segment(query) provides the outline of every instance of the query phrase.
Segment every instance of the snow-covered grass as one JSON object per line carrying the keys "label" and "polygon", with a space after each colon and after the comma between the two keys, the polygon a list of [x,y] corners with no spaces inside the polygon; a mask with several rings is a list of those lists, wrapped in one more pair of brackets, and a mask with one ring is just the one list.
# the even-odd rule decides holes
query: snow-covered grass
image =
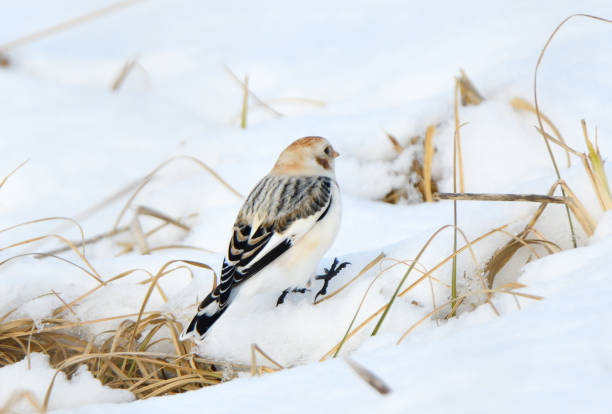
{"label": "snow-covered grass", "polygon": [[[544,42],[560,20],[577,11],[572,1],[499,5],[477,0],[434,6],[392,2],[219,3],[149,0],[7,52],[10,64],[0,70],[1,179],[27,159],[0,187],[0,230],[43,217],[71,217],[78,221],[86,239],[120,230],[82,248],[80,228],[71,221],[53,219],[0,232],[0,322],[33,321],[31,336],[21,333],[17,343],[0,330],[0,339],[2,364],[12,352],[30,357],[0,368],[0,409],[23,389],[41,404],[57,363],[38,353],[35,336],[59,323],[74,324],[63,331],[104,352],[145,350],[169,363],[189,351],[189,346],[172,340],[212,285],[241,198],[190,156],[198,159],[244,196],[288,143],[303,135],[323,135],[338,149],[337,176],[343,195],[343,218],[339,236],[318,270],[329,266],[334,257],[353,263],[329,284],[332,293],[360,275],[337,294],[313,305],[319,281],[304,295],[290,295],[283,306],[275,307],[276,294],[232,305],[197,348],[202,370],[232,381],[177,395],[126,402],[148,394],[109,389],[93,379],[98,372],[103,383],[136,371],[135,360],[102,370],[79,368],[69,379],[58,373],[49,398],[49,408],[69,412],[126,412],[213,409],[217,412],[321,411],[381,412],[516,411],[605,412],[611,402],[612,361],[609,275],[612,219],[601,207],[590,179],[576,156],[568,167],[563,149],[552,145],[563,178],[598,226],[593,236],[574,219],[579,248],[573,249],[564,205],[549,205],[535,223],[536,230],[496,276],[492,295],[482,290],[490,258],[526,226],[538,209],[538,203],[458,201],[458,225],[470,241],[494,231],[457,255],[458,294],[465,296],[456,318],[448,319],[451,281],[452,229],[448,227],[430,242],[407,277],[377,336],[370,336],[382,311],[421,249],[438,229],[453,222],[452,202],[415,203],[413,159],[423,161],[422,138],[428,125],[435,125],[432,173],[441,192],[452,191],[453,139],[456,128],[453,110],[453,81],[462,66],[485,99],[480,105],[458,108],[465,192],[545,194],[557,179],[533,114],[510,104],[517,96],[533,104],[533,71]],[[597,142],[604,158],[612,153],[610,25],[577,17],[562,28],[550,44],[538,73],[539,109],[553,121],[570,147],[586,152],[580,119],[586,119],[589,137]],[[1,2],[0,44],[111,3],[102,0],[60,2]],[[386,382],[393,392],[379,396],[341,359],[329,358],[354,319],[359,330],[342,344],[341,356],[349,355]],[[268,375],[249,377],[253,343],[286,369]],[[249,88],[283,117],[250,100],[246,130],[239,127],[243,89],[226,68],[241,79],[249,75]],[[57,236],[20,244],[53,233],[74,242],[72,248],[47,258],[26,254],[67,247]],[[585,12],[611,18],[609,1],[582,3]],[[385,204],[379,200],[393,190],[403,189],[413,203]],[[110,88],[127,60],[137,62],[114,93]],[[137,333],[130,330],[128,321],[144,320]],[[10,410],[33,410],[24,399]],[[158,164],[171,160],[148,180],[143,180]],[[257,353],[257,364],[275,366]],[[205,360],[215,360],[219,371],[211,371]],[[386,134],[396,137],[401,153]],[[189,360],[179,360],[186,374]]]}

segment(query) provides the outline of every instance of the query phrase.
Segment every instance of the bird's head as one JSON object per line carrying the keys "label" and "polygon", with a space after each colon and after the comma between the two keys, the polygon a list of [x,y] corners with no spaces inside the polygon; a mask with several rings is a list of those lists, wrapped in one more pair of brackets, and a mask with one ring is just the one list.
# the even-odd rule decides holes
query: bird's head
{"label": "bird's head", "polygon": [[281,152],[270,174],[279,175],[317,175],[334,177],[334,161],[339,155],[325,138],[313,136],[297,139]]}

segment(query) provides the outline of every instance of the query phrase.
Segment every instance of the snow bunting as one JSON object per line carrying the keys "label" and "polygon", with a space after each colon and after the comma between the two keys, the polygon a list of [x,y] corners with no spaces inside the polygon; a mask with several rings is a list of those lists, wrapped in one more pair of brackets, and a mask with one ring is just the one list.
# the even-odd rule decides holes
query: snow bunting
{"label": "snow bunting", "polygon": [[237,216],[222,267],[220,283],[200,304],[196,315],[181,336],[181,341],[190,337],[203,339],[207,331],[219,318],[234,300],[246,298],[264,292],[283,292],[277,303],[281,303],[291,287],[296,291],[305,291],[296,288],[306,284],[313,275],[319,262],[334,240],[339,227],[341,212],[341,198],[334,171],[334,160],[339,155],[325,138],[318,137],[305,137],[295,141],[282,151],[271,171],[256,185],[247,198]]}

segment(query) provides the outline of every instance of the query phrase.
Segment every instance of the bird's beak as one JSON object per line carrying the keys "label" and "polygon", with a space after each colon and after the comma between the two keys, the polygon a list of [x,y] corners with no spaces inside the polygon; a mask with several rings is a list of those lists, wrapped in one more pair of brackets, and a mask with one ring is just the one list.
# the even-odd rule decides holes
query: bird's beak
{"label": "bird's beak", "polygon": [[337,158],[340,154],[337,151],[333,150],[332,149],[333,153],[332,151],[332,156],[333,158]]}

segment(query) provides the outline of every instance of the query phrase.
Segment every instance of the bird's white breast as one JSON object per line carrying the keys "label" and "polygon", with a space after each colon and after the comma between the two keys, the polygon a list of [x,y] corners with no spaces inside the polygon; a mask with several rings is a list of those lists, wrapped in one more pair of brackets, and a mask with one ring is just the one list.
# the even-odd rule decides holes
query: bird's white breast
{"label": "bird's white breast", "polygon": [[315,223],[312,228],[299,239],[284,253],[278,258],[252,277],[241,284],[237,296],[252,296],[259,293],[268,292],[276,292],[281,293],[285,288],[304,287],[313,275],[322,257],[332,244],[338,231],[341,219],[341,198],[339,189],[334,180],[332,185],[331,206],[323,219]]}

